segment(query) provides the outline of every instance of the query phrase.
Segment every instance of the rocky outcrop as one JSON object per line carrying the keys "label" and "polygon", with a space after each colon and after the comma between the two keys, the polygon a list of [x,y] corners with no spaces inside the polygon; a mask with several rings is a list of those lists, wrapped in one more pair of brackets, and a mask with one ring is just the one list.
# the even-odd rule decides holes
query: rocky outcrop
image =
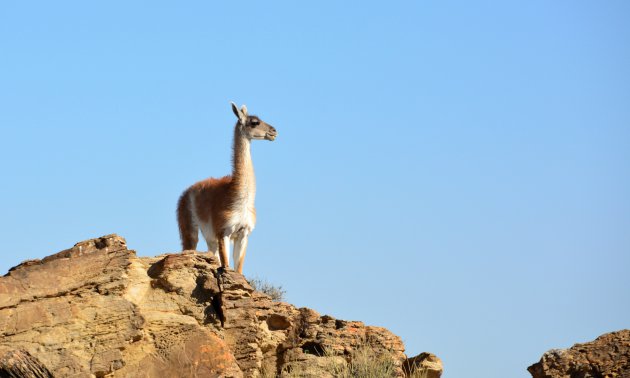
{"label": "rocky outcrop", "polygon": [[45,377],[227,377],[288,376],[297,371],[304,377],[321,377],[332,376],[327,367],[331,363],[351,360],[355,349],[367,346],[377,355],[391,355],[398,376],[403,376],[404,347],[399,337],[380,327],[367,326],[360,322],[336,319],[307,308],[298,308],[286,303],[272,301],[267,295],[253,290],[243,276],[230,270],[223,271],[211,255],[190,251],[153,257],[137,257],[134,251],[127,249],[125,240],[116,234],[78,243],[72,248],[42,259],[26,261],[0,277],[0,362],[0,376],[20,376],[19,369],[30,369]]}
{"label": "rocky outcrop", "polygon": [[540,361],[530,366],[528,370],[534,378],[630,378],[630,330],[623,330],[602,335],[592,342],[577,344],[568,349],[555,349],[544,353]]}
{"label": "rocky outcrop", "polygon": [[422,372],[422,378],[440,378],[443,371],[443,367],[441,359],[434,354],[425,352],[413,357],[406,359],[403,363],[403,371],[407,376],[411,376],[417,371],[419,376]]}

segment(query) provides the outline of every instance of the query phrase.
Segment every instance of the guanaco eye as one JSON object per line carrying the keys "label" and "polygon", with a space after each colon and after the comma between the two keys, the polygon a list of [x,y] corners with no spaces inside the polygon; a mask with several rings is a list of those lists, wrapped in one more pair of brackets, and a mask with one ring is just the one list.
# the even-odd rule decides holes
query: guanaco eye
{"label": "guanaco eye", "polygon": [[250,121],[250,126],[253,127],[257,126],[261,123],[259,122],[261,121],[254,119]]}

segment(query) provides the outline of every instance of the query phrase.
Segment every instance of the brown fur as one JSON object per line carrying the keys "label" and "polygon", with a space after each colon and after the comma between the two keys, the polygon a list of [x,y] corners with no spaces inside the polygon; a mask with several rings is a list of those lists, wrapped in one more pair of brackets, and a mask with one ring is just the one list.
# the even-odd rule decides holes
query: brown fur
{"label": "brown fur", "polygon": [[192,222],[192,215],[190,211],[188,192],[190,190],[186,190],[179,198],[177,208],[177,217],[181,241],[183,250],[195,250],[198,242],[198,229]]}
{"label": "brown fur", "polygon": [[195,250],[198,242],[198,226],[193,224],[188,194],[191,193],[194,199],[195,205],[194,209],[200,221],[207,222],[212,218],[212,225],[219,243],[219,250],[222,265],[225,266],[227,259],[227,249],[223,244],[223,240],[221,232],[228,219],[233,215],[233,210],[231,206],[234,202],[237,194],[232,176],[227,176],[220,178],[211,178],[195,183],[185,191],[180,198],[177,210],[181,241],[183,250]]}

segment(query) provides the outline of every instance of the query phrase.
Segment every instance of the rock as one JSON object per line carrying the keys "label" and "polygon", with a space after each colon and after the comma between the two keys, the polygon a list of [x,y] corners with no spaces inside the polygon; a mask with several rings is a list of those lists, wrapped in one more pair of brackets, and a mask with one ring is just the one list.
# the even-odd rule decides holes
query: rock
{"label": "rock", "polygon": [[416,374],[424,378],[440,378],[443,371],[442,361],[438,357],[431,353],[424,352],[414,357],[406,359],[403,363],[403,369],[406,375]]}
{"label": "rock", "polygon": [[[339,320],[307,308],[297,308],[287,303],[272,301],[270,297],[254,290],[243,276],[231,270],[223,271],[212,255],[190,251],[153,257],[137,257],[134,251],[127,249],[125,240],[116,234],[78,243],[72,248],[39,260],[30,260],[11,269],[7,275],[0,278],[0,356],[19,356],[32,371],[42,371],[29,376],[80,377],[186,377],[190,376],[229,377],[288,376],[290,371],[299,371],[303,377],[332,377],[329,367],[333,364],[351,362],[356,350],[367,347],[376,355],[391,358],[396,376],[403,376],[404,346],[399,337],[380,327],[367,326],[360,322]],[[433,360],[425,358],[423,367]]]}
{"label": "rock", "polygon": [[602,335],[592,342],[575,345],[568,349],[556,349],[544,353],[540,361],[530,366],[528,370],[533,378],[630,378],[630,330],[623,330]]}
{"label": "rock", "polygon": [[42,363],[27,352],[23,350],[17,350],[15,351],[7,352],[0,360],[0,377],[13,378],[21,378],[25,377],[34,378],[54,378],[48,369],[41,364]]}

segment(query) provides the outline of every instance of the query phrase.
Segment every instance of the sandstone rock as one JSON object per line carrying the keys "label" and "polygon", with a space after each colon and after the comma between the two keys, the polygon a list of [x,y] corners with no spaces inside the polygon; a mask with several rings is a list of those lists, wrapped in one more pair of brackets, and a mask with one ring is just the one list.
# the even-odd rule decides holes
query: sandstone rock
{"label": "sandstone rock", "polygon": [[575,345],[568,349],[551,350],[543,354],[541,360],[527,368],[533,378],[630,378],[630,330],[622,330],[602,335],[592,342]]}
{"label": "sandstone rock", "polygon": [[42,363],[27,352],[22,350],[18,350],[9,352],[0,358],[0,377],[7,378],[20,378],[24,377],[35,378],[53,378],[52,374],[41,364]]}
{"label": "sandstone rock", "polygon": [[443,371],[442,361],[436,356],[434,354],[425,352],[413,357],[406,359],[403,363],[403,370],[408,375],[417,374],[424,378],[440,378]]}
{"label": "sandstone rock", "polygon": [[353,351],[366,345],[377,354],[392,356],[398,377],[403,375],[404,347],[400,339],[384,328],[367,326],[360,322],[339,320],[306,308],[298,308],[286,303],[272,301],[267,295],[254,291],[243,276],[230,270],[223,271],[212,255],[190,251],[153,257],[138,258],[134,251],[128,250],[124,239],[115,234],[75,244],[72,248],[39,260],[30,260],[10,270],[6,276],[0,278],[0,356],[22,356],[25,363],[57,377],[241,377],[288,376],[290,372],[300,371],[304,376],[321,377],[332,376],[328,370],[329,364],[352,360]]}

